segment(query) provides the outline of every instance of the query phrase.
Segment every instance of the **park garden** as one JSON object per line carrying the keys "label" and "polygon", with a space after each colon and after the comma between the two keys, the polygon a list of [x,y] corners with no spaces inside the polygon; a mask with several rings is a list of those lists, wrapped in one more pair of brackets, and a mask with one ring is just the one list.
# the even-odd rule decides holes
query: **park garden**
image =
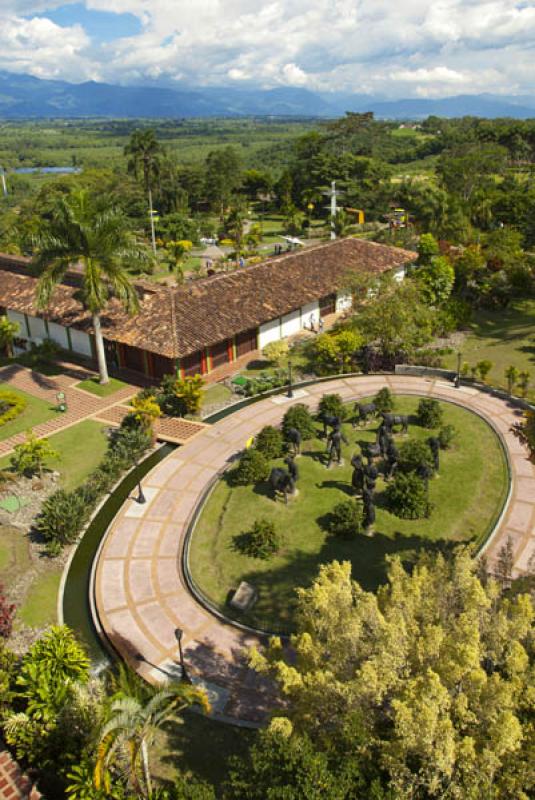
{"label": "park garden", "polygon": [[[0,538],[0,580],[8,590],[30,576],[16,609],[8,592],[0,597],[0,708],[3,736],[16,757],[48,786],[50,796],[86,800],[301,797],[400,799],[454,797],[529,798],[534,790],[532,749],[533,619],[530,578],[512,579],[510,552],[505,552],[492,577],[472,557],[498,518],[509,485],[500,438],[482,418],[457,405],[402,394],[361,399],[361,406],[377,406],[369,413],[324,397],[321,420],[296,406],[278,427],[265,431],[213,487],[190,539],[191,577],[197,589],[218,612],[254,627],[294,635],[289,663],[277,638],[267,653],[251,655],[254,667],[274,681],[289,703],[264,732],[230,733],[212,720],[182,713],[193,705],[207,710],[205,695],[184,682],[157,692],[123,668],[92,676],[85,646],[65,627],[53,627],[61,566],[100,502],[154,444],[153,426],[161,414],[199,417],[203,398],[208,409],[286,385],[291,359],[295,380],[358,372],[384,374],[400,364],[445,368],[463,384],[494,385],[520,400],[533,400],[534,192],[530,175],[518,162],[518,149],[535,151],[533,122],[429,119],[407,136],[365,114],[323,124],[261,126],[252,148],[233,122],[221,123],[219,133],[117,123],[101,137],[92,122],[46,137],[46,153],[37,152],[41,134],[33,129],[32,162],[72,156],[83,172],[50,180],[7,176],[11,193],[0,201],[0,250],[32,256],[41,277],[39,303],[44,310],[69,260],[85,260],[85,307],[98,319],[114,294],[128,313],[136,314],[135,279],[185,284],[218,269],[239,269],[271,254],[282,233],[313,243],[329,234],[324,192],[335,179],[345,194],[335,227],[337,235],[363,236],[419,251],[403,284],[368,274],[347,281],[354,308],[330,330],[266,353],[243,369],[241,383],[203,388],[201,379],[172,376],[134,396],[125,422],[110,435],[91,419],[39,440],[30,431],[62,414],[55,404],[15,388],[0,392],[0,441],[20,434],[16,449],[1,460],[2,497],[14,496],[13,478],[40,502],[24,533],[6,524]],[[24,365],[52,378],[61,354],[34,349],[25,356],[11,356],[16,331],[0,322],[4,366]],[[119,378],[108,378],[104,355],[99,376],[83,377],[78,388],[103,399],[124,388]],[[79,253],[74,228],[88,225],[93,243],[114,243],[98,264],[92,252]],[[241,581],[254,587],[257,602],[240,612],[228,602]],[[532,412],[516,424],[519,439],[535,451]],[[18,126],[0,134],[0,154],[18,153]],[[13,652],[8,637],[23,623],[38,633]],[[216,265],[200,264],[207,239],[216,239],[223,255]],[[406,209],[405,224],[395,225],[392,206]],[[48,568],[34,571],[35,556]]]}

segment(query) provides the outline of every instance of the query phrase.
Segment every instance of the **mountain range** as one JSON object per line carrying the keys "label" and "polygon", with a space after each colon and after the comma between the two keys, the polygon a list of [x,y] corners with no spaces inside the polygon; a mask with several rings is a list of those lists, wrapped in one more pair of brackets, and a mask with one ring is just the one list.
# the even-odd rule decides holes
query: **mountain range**
{"label": "mountain range", "polygon": [[91,81],[79,84],[53,80],[43,80],[27,75],[0,71],[0,119],[110,117],[119,118],[152,117],[157,118],[266,116],[289,117],[338,117],[349,111],[358,112],[373,111],[377,118],[401,120],[419,120],[431,115],[446,117],[475,116],[492,118],[497,117],[510,117],[520,119],[535,117],[535,97],[484,94],[476,95],[460,95],[438,99],[422,99],[414,98],[391,100],[383,97],[339,92],[314,92],[303,88],[285,87],[266,89],[223,87],[200,87],[122,86]]}

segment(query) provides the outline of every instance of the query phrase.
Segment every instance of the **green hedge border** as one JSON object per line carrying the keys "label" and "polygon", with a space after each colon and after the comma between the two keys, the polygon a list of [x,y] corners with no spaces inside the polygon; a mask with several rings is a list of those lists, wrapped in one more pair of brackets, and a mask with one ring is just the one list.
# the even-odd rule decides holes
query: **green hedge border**
{"label": "green hedge border", "polygon": [[9,390],[0,390],[0,405],[6,402],[9,406],[7,410],[2,414],[0,414],[0,427],[11,421],[20,415],[27,408],[27,402],[25,398]]}

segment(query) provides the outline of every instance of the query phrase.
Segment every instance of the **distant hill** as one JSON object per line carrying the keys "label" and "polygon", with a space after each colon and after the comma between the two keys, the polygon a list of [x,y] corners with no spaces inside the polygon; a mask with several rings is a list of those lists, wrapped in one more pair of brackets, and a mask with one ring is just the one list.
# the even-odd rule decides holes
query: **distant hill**
{"label": "distant hill", "polygon": [[189,87],[171,88],[155,86],[130,87],[92,82],[73,84],[63,81],[40,80],[31,76],[0,71],[0,118],[10,119],[54,117],[107,117],[124,118],[147,117],[219,117],[230,116],[333,117],[342,115],[347,111],[373,111],[379,118],[419,120],[432,115],[448,117],[465,116],[529,118],[535,116],[535,100],[531,98],[489,95],[463,95],[440,99],[412,99],[388,100],[384,98],[339,92],[319,93],[300,88],[284,87],[269,90],[231,87]]}

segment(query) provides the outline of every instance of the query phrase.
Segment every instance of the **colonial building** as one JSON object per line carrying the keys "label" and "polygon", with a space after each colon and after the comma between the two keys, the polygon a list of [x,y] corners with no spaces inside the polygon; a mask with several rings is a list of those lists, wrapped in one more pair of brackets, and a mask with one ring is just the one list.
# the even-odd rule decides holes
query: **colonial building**
{"label": "colonial building", "polygon": [[[263,262],[174,287],[161,286],[144,281],[136,282],[141,310],[134,316],[126,316],[117,300],[112,299],[101,318],[108,362],[116,367],[132,370],[156,380],[177,370],[183,375],[206,374],[278,339],[293,335],[322,317],[345,310],[352,302],[346,287],[350,273],[380,273],[391,270],[401,279],[406,266],[416,258],[413,252],[350,237],[270,258]],[[77,298],[80,276],[73,271],[54,292],[47,312],[38,311],[35,306],[36,278],[30,273],[30,259],[0,254],[0,312],[19,324],[20,332],[17,345],[20,350],[49,337],[67,351],[92,359],[95,354],[91,318]]]}

